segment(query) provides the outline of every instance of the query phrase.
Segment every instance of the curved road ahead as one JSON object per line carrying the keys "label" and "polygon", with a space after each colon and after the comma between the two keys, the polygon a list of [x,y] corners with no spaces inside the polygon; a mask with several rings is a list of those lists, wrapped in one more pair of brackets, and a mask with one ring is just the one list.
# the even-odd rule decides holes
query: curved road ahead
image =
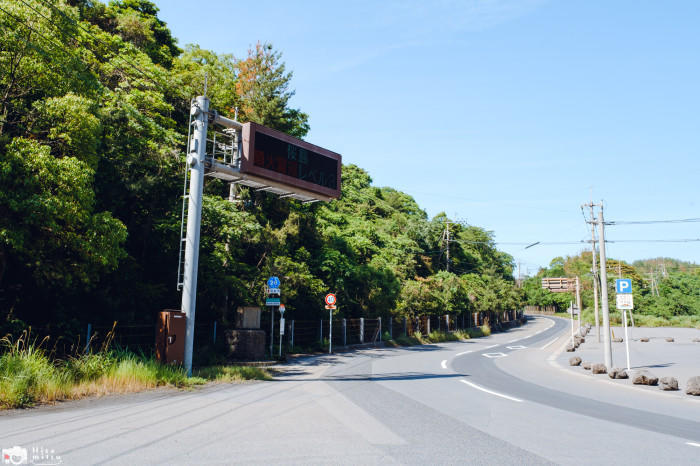
{"label": "curved road ahead", "polygon": [[700,400],[621,385],[602,376],[576,374],[558,367],[555,360],[571,332],[566,320],[540,317],[517,329],[483,339],[399,349],[383,348],[326,356],[303,358],[287,366],[276,381],[238,385],[215,385],[191,392],[169,390],[78,402],[0,415],[0,447],[43,447],[55,450],[65,464],[273,464],[550,464],[700,464]]}

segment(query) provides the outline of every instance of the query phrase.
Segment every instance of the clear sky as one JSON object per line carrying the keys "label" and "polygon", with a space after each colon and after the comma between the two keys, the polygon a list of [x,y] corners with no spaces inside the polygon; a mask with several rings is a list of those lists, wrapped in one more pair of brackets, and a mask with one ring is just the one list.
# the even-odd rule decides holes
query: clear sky
{"label": "clear sky", "polygon": [[[189,43],[242,58],[255,41],[271,41],[293,73],[294,105],[310,115],[311,130],[306,140],[343,154],[343,160],[368,170],[376,185],[393,187],[411,194],[431,217],[444,210],[449,216],[494,231],[497,242],[574,241],[590,239],[590,231],[581,214],[581,203],[604,200],[606,220],[650,220],[700,217],[700,1],[519,0],[407,1],[257,1],[253,2],[156,0],[162,17],[182,46]],[[700,243],[609,243],[607,256],[627,260],[664,256],[700,262]],[[608,240],[700,238],[700,223],[608,227]],[[584,245],[500,246],[532,273],[558,255],[577,254]]]}

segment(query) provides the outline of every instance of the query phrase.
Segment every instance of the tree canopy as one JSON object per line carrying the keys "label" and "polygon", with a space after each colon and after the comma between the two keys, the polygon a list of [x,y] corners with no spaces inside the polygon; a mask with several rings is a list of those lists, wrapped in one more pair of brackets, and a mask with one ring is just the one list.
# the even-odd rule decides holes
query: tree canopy
{"label": "tree canopy", "polygon": [[[205,78],[213,109],[242,121],[254,121],[300,138],[309,132],[308,114],[292,106],[292,78],[277,48],[258,41],[244,57],[215,53],[192,44],[180,48],[152,1],[120,0],[105,4],[92,0],[0,0],[0,330],[13,324],[71,326],[86,322],[151,322],[159,309],[179,307],[180,295],[176,289],[182,191],[190,99],[203,91]],[[340,313],[346,316],[408,315],[510,310],[522,304],[522,292],[514,285],[512,257],[496,249],[492,233],[479,227],[450,223],[451,243],[442,240],[448,219],[443,213],[430,219],[411,196],[391,188],[374,186],[368,172],[350,163],[342,168],[342,198],[329,203],[306,205],[241,188],[235,203],[228,200],[228,185],[210,178],[205,187],[198,287],[198,318],[230,322],[237,306],[261,303],[265,278],[273,274],[282,277],[285,301],[293,319],[317,318],[323,310],[323,295],[331,290],[338,295]],[[445,248],[450,247],[450,269],[448,273]]]}

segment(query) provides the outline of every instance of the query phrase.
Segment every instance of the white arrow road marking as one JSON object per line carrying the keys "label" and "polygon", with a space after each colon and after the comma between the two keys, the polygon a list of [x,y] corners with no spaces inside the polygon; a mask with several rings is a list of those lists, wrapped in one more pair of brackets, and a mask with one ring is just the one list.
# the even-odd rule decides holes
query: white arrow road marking
{"label": "white arrow road marking", "polygon": [[456,356],[460,356],[466,354],[474,352],[472,351],[474,350],[471,350],[462,352],[456,354]]}
{"label": "white arrow road marking", "polygon": [[500,352],[497,352],[493,353],[487,353],[481,354],[484,356],[490,358],[495,358],[506,357],[507,355],[507,354]]}
{"label": "white arrow road marking", "polygon": [[523,402],[523,400],[503,394],[490,390],[475,384],[466,380],[460,379],[460,382],[464,383],[478,390],[497,396],[513,401],[518,402]]}
{"label": "white arrow road marking", "polygon": [[542,347],[539,349],[543,349],[542,350],[546,348],[555,342],[560,338],[558,337],[554,339],[553,340],[546,344]]}
{"label": "white arrow road marking", "polygon": [[691,446],[700,447],[700,443],[690,442],[686,442],[686,444]]}
{"label": "white arrow road marking", "polygon": [[521,345],[517,345],[513,346],[508,346],[505,348],[509,349],[514,350],[526,349],[528,347]]}
{"label": "white arrow road marking", "polygon": [[447,360],[443,360],[441,363],[441,367],[444,369],[447,369]]}

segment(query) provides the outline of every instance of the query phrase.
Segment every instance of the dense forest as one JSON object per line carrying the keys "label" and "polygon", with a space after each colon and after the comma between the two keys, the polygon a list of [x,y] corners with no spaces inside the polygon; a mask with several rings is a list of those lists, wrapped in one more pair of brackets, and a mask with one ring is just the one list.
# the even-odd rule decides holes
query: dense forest
{"label": "dense forest", "polygon": [[[615,292],[615,278],[632,278],[634,305],[633,315],[639,324],[656,326],[661,325],[692,326],[700,328],[700,265],[667,258],[652,259],[636,261],[632,264],[613,259],[607,259],[608,296],[611,319],[615,322],[621,322],[620,312],[616,311]],[[552,293],[541,288],[541,278],[546,277],[580,277],[582,286],[583,315],[592,321],[593,295],[593,277],[591,273],[592,258],[590,252],[584,252],[577,256],[553,259],[548,268],[541,269],[537,275],[524,281],[523,286],[526,302],[531,305],[542,306],[554,306],[561,311],[566,311],[574,298],[572,293]]]}
{"label": "dense forest", "polygon": [[[187,126],[191,98],[203,92],[205,76],[211,105],[229,118],[257,122],[303,139],[310,129],[308,115],[292,105],[292,73],[286,69],[280,52],[270,44],[257,42],[244,58],[215,53],[194,45],[180,46],[149,0],[116,0],[106,4],[93,0],[0,0],[0,333],[13,332],[32,324],[69,332],[85,323],[152,322],[159,309],[180,307],[180,293],[176,290],[181,208]],[[352,164],[342,167],[342,198],[332,202],[307,205],[242,188],[235,203],[228,200],[229,187],[217,179],[206,180],[198,287],[198,319],[231,323],[237,306],[262,304],[265,279],[272,274],[281,277],[284,301],[293,319],[316,318],[324,313],[322,296],[330,290],[338,294],[339,312],[348,317],[502,311],[521,307],[524,291],[514,285],[512,257],[496,249],[492,234],[479,227],[450,223],[451,243],[442,240],[448,218],[443,214],[431,219],[409,195],[387,187],[375,187],[368,172]],[[450,246],[450,272],[446,271],[445,250]],[[239,37],[242,43],[254,43],[259,38]]]}

